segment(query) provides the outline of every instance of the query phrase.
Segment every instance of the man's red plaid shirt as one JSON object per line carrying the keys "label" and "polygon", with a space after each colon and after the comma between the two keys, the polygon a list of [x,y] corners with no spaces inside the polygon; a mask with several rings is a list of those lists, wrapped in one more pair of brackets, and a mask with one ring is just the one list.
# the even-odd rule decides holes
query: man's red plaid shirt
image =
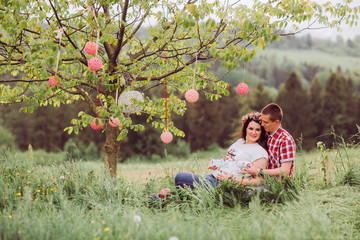
{"label": "man's red plaid shirt", "polygon": [[285,130],[280,126],[273,134],[269,135],[267,140],[268,146],[269,161],[268,162],[268,169],[280,168],[281,163],[292,161],[292,163],[289,175],[290,178],[293,178],[293,169],[295,158],[296,146],[294,140],[290,134]]}

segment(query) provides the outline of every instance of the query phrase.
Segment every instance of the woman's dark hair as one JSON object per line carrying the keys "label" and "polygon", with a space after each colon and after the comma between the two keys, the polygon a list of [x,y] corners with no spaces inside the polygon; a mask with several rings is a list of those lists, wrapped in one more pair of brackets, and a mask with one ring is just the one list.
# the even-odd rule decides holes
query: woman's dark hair
{"label": "woman's dark hair", "polygon": [[260,146],[262,146],[267,152],[267,135],[265,130],[261,124],[261,120],[260,120],[257,118],[250,118],[248,119],[247,119],[243,126],[242,132],[242,136],[241,136],[246,142],[246,131],[250,122],[253,121],[259,124],[261,128],[261,134],[257,142]]}

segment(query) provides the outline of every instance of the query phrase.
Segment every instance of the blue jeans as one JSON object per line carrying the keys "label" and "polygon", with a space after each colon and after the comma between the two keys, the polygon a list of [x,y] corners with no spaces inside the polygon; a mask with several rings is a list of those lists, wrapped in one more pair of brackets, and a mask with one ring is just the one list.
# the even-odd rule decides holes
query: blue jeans
{"label": "blue jeans", "polygon": [[196,184],[195,183],[206,186],[211,186],[215,188],[216,187],[220,185],[220,183],[212,174],[204,175],[203,178],[207,181],[200,181],[199,177],[196,174],[187,172],[179,172],[175,177],[175,185],[177,188],[182,187],[191,187],[189,188],[194,189]]}

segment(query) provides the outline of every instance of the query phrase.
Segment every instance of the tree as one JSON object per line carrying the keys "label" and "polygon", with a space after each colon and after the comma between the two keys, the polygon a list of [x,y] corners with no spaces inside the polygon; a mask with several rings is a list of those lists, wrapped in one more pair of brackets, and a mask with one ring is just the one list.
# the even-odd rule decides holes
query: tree
{"label": "tree", "polygon": [[[211,3],[200,0],[135,1],[93,0],[81,2],[73,0],[43,1],[0,1],[0,18],[2,34],[0,41],[0,73],[10,72],[15,78],[1,82],[1,103],[26,102],[30,106],[23,108],[23,112],[31,112],[40,106],[70,104],[79,99],[85,100],[91,109],[91,113],[80,112],[77,118],[71,121],[72,125],[65,130],[77,133],[91,123],[96,115],[105,122],[112,116],[121,119],[121,126],[116,128],[106,124],[104,131],[106,138],[104,148],[104,157],[105,169],[109,169],[111,176],[115,177],[120,141],[126,137],[129,130],[139,131],[144,129],[143,124],[133,124],[130,114],[124,113],[125,104],[117,105],[116,96],[131,89],[145,93],[148,88],[164,85],[166,77],[169,96],[168,101],[163,98],[152,99],[145,95],[144,101],[132,102],[143,109],[136,113],[145,115],[155,128],[165,129],[165,102],[167,102],[169,119],[173,114],[183,114],[186,107],[185,102],[173,94],[176,91],[184,92],[194,85],[199,90],[210,88],[214,93],[205,93],[208,98],[215,100],[221,95],[228,95],[227,85],[208,70],[216,60],[221,60],[223,67],[230,71],[242,61],[246,62],[256,55],[257,48],[264,49],[267,44],[278,39],[283,35],[288,35],[277,30],[290,26],[295,32],[300,31],[299,24],[304,21],[318,22],[326,26],[335,27],[342,21],[352,25],[357,21],[357,8],[349,8],[347,4],[334,6],[327,3],[323,5],[304,0],[295,2],[290,0],[264,2],[255,0],[251,9],[240,2],[224,4],[217,0]],[[99,46],[95,56],[102,60],[103,65],[99,71],[90,70],[87,63],[90,58],[84,51],[85,43],[93,39]],[[175,127],[171,120],[167,129],[177,136],[184,136],[183,132]],[[52,76],[62,79],[58,86],[48,86],[47,81]],[[24,73],[26,77],[17,77],[20,72]],[[328,21],[329,17],[334,17],[335,21]],[[192,67],[196,67],[195,78]]]}
{"label": "tree", "polygon": [[[325,90],[323,110],[323,116],[326,121],[324,125],[324,129],[325,133],[330,133],[333,127],[338,135],[346,135],[345,128],[352,121],[346,116],[347,110],[347,102],[346,81],[345,77],[341,74],[337,73],[332,73],[330,77],[326,83]],[[329,144],[333,142],[332,137],[325,139],[325,143]]]}
{"label": "tree", "polygon": [[282,122],[283,126],[290,132],[295,140],[301,137],[305,138],[308,134],[309,128],[309,114],[308,110],[309,102],[307,90],[302,86],[301,81],[297,75],[293,70],[289,75],[285,81],[284,85],[280,88],[279,93],[276,99],[276,103],[280,105],[283,110],[284,114],[284,118]]}
{"label": "tree", "polygon": [[305,139],[305,143],[304,148],[306,149],[310,149],[316,146],[317,141],[317,137],[318,137],[323,133],[324,125],[326,120],[323,116],[323,104],[324,94],[323,87],[320,81],[316,76],[312,81],[310,88],[309,95],[309,111],[309,115],[310,123],[308,127],[310,135],[309,134],[309,139]]}

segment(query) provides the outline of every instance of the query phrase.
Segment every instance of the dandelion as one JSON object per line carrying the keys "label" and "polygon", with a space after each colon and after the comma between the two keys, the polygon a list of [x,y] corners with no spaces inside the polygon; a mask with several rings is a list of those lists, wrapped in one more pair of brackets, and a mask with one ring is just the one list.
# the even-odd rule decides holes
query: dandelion
{"label": "dandelion", "polygon": [[40,193],[40,190],[35,191],[38,193]]}
{"label": "dandelion", "polygon": [[21,193],[19,192],[18,191],[17,196],[21,196]]}
{"label": "dandelion", "polygon": [[141,222],[141,217],[137,215],[135,215],[133,219],[134,221],[134,222],[138,223]]}
{"label": "dandelion", "polygon": [[50,191],[53,191],[53,189],[50,189]]}
{"label": "dandelion", "polygon": [[104,231],[105,232],[109,232],[109,228],[105,228]]}
{"label": "dandelion", "polygon": [[17,176],[21,175],[19,174],[21,173],[16,173]]}

